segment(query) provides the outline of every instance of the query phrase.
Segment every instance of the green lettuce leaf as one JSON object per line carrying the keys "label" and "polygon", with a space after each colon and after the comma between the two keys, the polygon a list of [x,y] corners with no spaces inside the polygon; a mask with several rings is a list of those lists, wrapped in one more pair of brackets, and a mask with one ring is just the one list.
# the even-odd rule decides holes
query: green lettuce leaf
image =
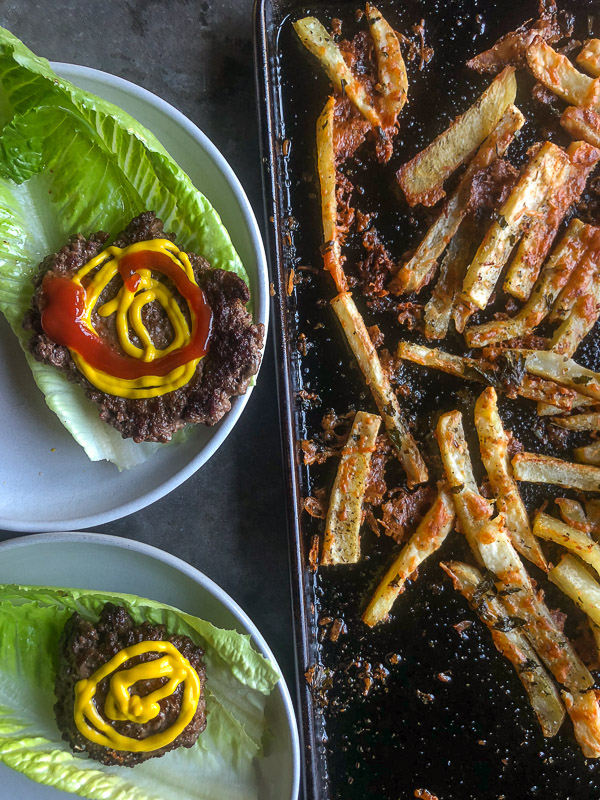
{"label": "green lettuce leaf", "polygon": [[[207,622],[166,605],[131,595],[58,588],[0,585],[0,761],[39,782],[95,800],[164,800],[167,796],[182,800],[258,800],[259,792],[254,761],[260,754],[265,727],[264,710],[266,697],[277,683],[278,676],[271,663],[252,648],[249,636],[219,629]],[[132,768],[108,767],[71,752],[56,726],[53,713],[55,676],[58,666],[57,643],[67,618],[75,611],[92,620],[96,620],[105,601],[125,606],[136,623],[144,621],[165,625],[170,634],[186,634],[204,648],[207,674],[207,727],[191,749],[181,748]]]}
{"label": "green lettuce leaf", "polygon": [[[75,232],[88,234],[102,229],[114,237],[132,217],[145,210],[153,210],[176,235],[179,247],[202,254],[214,267],[234,271],[247,281],[245,270],[216,211],[171,158],[153,134],[118,107],[80,89],[55,74],[45,59],[38,58],[7,30],[0,28],[0,311],[5,315],[25,351],[28,335],[20,325],[33,293],[31,279],[44,255],[57,250]],[[28,358],[35,380],[50,407],[92,460],[108,459],[122,469],[142,462],[163,445],[138,444],[122,439],[119,433],[100,421],[95,406],[87,401],[80,387],[72,385],[57,370]]]}

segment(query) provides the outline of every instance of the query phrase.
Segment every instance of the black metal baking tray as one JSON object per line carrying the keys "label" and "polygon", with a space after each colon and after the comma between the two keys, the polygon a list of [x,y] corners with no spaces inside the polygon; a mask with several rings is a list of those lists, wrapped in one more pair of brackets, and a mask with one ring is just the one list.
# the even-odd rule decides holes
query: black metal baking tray
{"label": "black metal baking tray", "polygon": [[[513,668],[495,651],[488,632],[444,579],[437,563],[447,557],[470,558],[461,537],[454,534],[397,601],[390,622],[368,631],[360,619],[360,610],[397,547],[391,539],[366,532],[363,538],[364,559],[357,565],[310,571],[308,555],[312,537],[321,531],[321,523],[302,512],[302,499],[322,486],[331,487],[336,463],[306,468],[299,453],[298,441],[314,436],[327,409],[342,413],[353,407],[376,411],[327,301],[336,294],[320,259],[321,229],[314,138],[315,123],[329,91],[328,81],[295,37],[290,22],[312,12],[328,27],[333,16],[342,19],[344,36],[349,38],[366,23],[355,20],[356,2],[300,4],[297,0],[257,0],[255,7],[255,59],[262,138],[263,175],[274,294],[273,299],[283,445],[287,469],[289,523],[301,728],[305,752],[304,794],[307,800],[405,799],[424,788],[442,800],[517,800],[540,797],[550,800],[600,799],[600,765],[582,758],[567,721],[555,739],[543,739]],[[361,207],[377,212],[376,227],[397,259],[417,242],[423,231],[423,212],[408,209],[394,187],[394,170],[442,130],[478,96],[490,78],[467,71],[465,61],[538,11],[533,0],[389,0],[376,4],[395,28],[406,33],[423,19],[427,44],[434,46],[434,59],[424,68],[409,64],[409,99],[389,166],[359,160],[351,166],[353,181],[364,189]],[[454,408],[462,410],[468,427],[478,390],[447,376],[404,365],[400,379],[411,391],[403,401],[433,474],[439,469],[432,433],[438,414]],[[566,456],[575,440],[547,440],[548,430],[537,424],[528,401],[501,401],[502,418],[528,449]],[[535,114],[536,124],[511,151],[516,163],[524,159],[528,145],[544,134],[565,145],[552,109],[533,108],[527,85],[516,102],[528,116]],[[357,299],[368,324],[379,324],[390,350],[401,337],[425,344],[417,332],[391,325],[389,317]],[[577,15],[579,36],[600,35],[600,8],[595,0],[567,4]],[[585,366],[600,368],[600,336],[594,331],[576,355]],[[530,510],[558,494],[552,487],[527,485],[523,494]],[[545,583],[549,605],[572,609]],[[330,618],[343,619],[344,632],[332,642]],[[298,281],[289,294],[291,269]],[[468,621],[462,634],[453,626]]]}

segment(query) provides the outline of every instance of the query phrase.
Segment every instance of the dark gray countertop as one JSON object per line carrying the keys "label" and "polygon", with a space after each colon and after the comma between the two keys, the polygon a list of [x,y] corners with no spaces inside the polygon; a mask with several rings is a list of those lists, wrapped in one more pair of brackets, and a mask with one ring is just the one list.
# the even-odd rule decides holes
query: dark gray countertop
{"label": "dark gray countertop", "polygon": [[[38,55],[108,71],[136,83],[162,97],[189,117],[217,146],[229,162],[244,187],[262,228],[264,222],[253,67],[252,0],[62,0],[0,0],[0,24],[13,32]],[[176,490],[147,509],[94,530],[107,534],[127,537],[159,547],[189,562],[213,579],[239,603],[257,625],[272,648],[292,691],[294,674],[284,490],[272,344],[270,337],[258,382],[245,411],[228,440],[202,469]],[[0,531],[0,540],[17,535]]]}

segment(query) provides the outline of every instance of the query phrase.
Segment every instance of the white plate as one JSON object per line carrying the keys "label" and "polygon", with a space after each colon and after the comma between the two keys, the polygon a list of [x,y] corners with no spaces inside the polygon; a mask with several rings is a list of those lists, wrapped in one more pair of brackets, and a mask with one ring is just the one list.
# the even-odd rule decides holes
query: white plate
{"label": "white plate", "polygon": [[[121,473],[109,462],[91,462],[49,409],[34,382],[19,345],[4,318],[0,316],[0,417],[2,421],[2,457],[0,461],[0,529],[15,531],[52,531],[89,527],[105,523],[138,510],[159,499],[182,483],[210,458],[232,430],[250,396],[250,392],[233,400],[231,410],[216,427],[198,426],[184,444],[165,447],[142,465]],[[202,132],[180,112],[153,94],[123,79],[89,68],[60,63],[52,65],[58,73],[83,89],[94,93],[120,106],[152,131],[218,211],[249,276],[257,321],[268,325],[268,278],[264,250],[257,223],[243,189],[224,158]]]}
{"label": "white plate", "polygon": [[[184,562],[156,548],[130,540],[100,534],[50,533],[8,540],[0,543],[0,583],[11,582],[34,585],[51,585],[131,593],[168,604],[209,621],[222,628],[234,628],[242,633],[250,633],[255,647],[272,661],[280,673],[272,653],[259,631],[242,609],[220,588],[203,574]],[[299,743],[294,711],[287,686],[282,678],[268,699],[266,709],[267,722],[272,734],[266,756],[258,761],[261,784],[260,800],[297,800],[299,780]],[[33,800],[73,800],[74,796],[36,783],[0,763],[0,797]]]}

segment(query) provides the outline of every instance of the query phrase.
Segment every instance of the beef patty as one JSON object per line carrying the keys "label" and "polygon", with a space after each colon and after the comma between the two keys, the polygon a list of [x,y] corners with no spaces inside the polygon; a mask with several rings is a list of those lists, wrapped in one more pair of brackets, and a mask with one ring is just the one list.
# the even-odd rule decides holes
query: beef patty
{"label": "beef patty", "polygon": [[[59,643],[59,666],[55,682],[56,703],[54,707],[57,724],[64,738],[75,752],[87,751],[91,758],[108,765],[132,766],[152,758],[159,757],[178,747],[192,747],[206,726],[206,714],[204,693],[205,669],[202,659],[203,651],[187,636],[167,636],[164,626],[147,623],[135,626],[128,612],[122,607],[107,602],[101,612],[98,623],[94,625],[76,612],[67,621]],[[183,731],[169,745],[147,752],[118,751],[93,742],[80,733],[74,720],[75,686],[79,680],[88,678],[120,651],[125,648],[143,641],[162,641],[170,641],[198,673],[202,689],[195,715]],[[142,739],[166,730],[174,724],[179,716],[183,684],[179,685],[172,695],[160,700],[160,713],[147,723],[109,720],[102,712],[112,676],[108,676],[98,684],[95,696],[96,707],[104,718],[118,733],[131,738]],[[167,681],[166,677],[136,682],[132,688],[140,697],[155,691]],[[129,669],[137,664],[156,659],[157,653],[147,653],[128,660],[118,670]]]}
{"label": "beef patty", "polygon": [[[34,280],[35,289],[31,305],[24,318],[24,328],[33,331],[28,346],[35,359],[61,370],[70,381],[81,384],[87,397],[98,406],[100,418],[118,430],[124,438],[131,438],[135,441],[168,442],[173,433],[188,423],[215,425],[231,407],[231,398],[245,393],[251,378],[258,371],[264,336],[264,326],[254,324],[245,306],[250,298],[249,289],[241,278],[232,272],[211,268],[205,259],[193,253],[188,254],[198,285],[203,289],[212,311],[212,327],[208,353],[199,363],[191,380],[179,389],[149,399],[132,399],[106,394],[91,384],[77,368],[67,347],[55,343],[42,331],[41,316],[45,302],[42,290],[42,281],[46,273],[69,278],[106,247],[107,234],[100,232],[86,238],[80,234],[74,234],[59,252],[48,256],[42,261]],[[160,238],[176,239],[173,235],[164,233],[162,221],[152,212],[145,212],[134,218],[113,243],[122,248],[137,242]],[[143,319],[156,347],[164,348],[172,338],[170,323],[157,302],[144,306]],[[120,351],[112,317],[102,319],[95,312],[91,318],[97,330]],[[100,298],[98,306],[115,295],[119,287],[112,281]],[[188,312],[182,301],[181,308],[186,316]]]}

